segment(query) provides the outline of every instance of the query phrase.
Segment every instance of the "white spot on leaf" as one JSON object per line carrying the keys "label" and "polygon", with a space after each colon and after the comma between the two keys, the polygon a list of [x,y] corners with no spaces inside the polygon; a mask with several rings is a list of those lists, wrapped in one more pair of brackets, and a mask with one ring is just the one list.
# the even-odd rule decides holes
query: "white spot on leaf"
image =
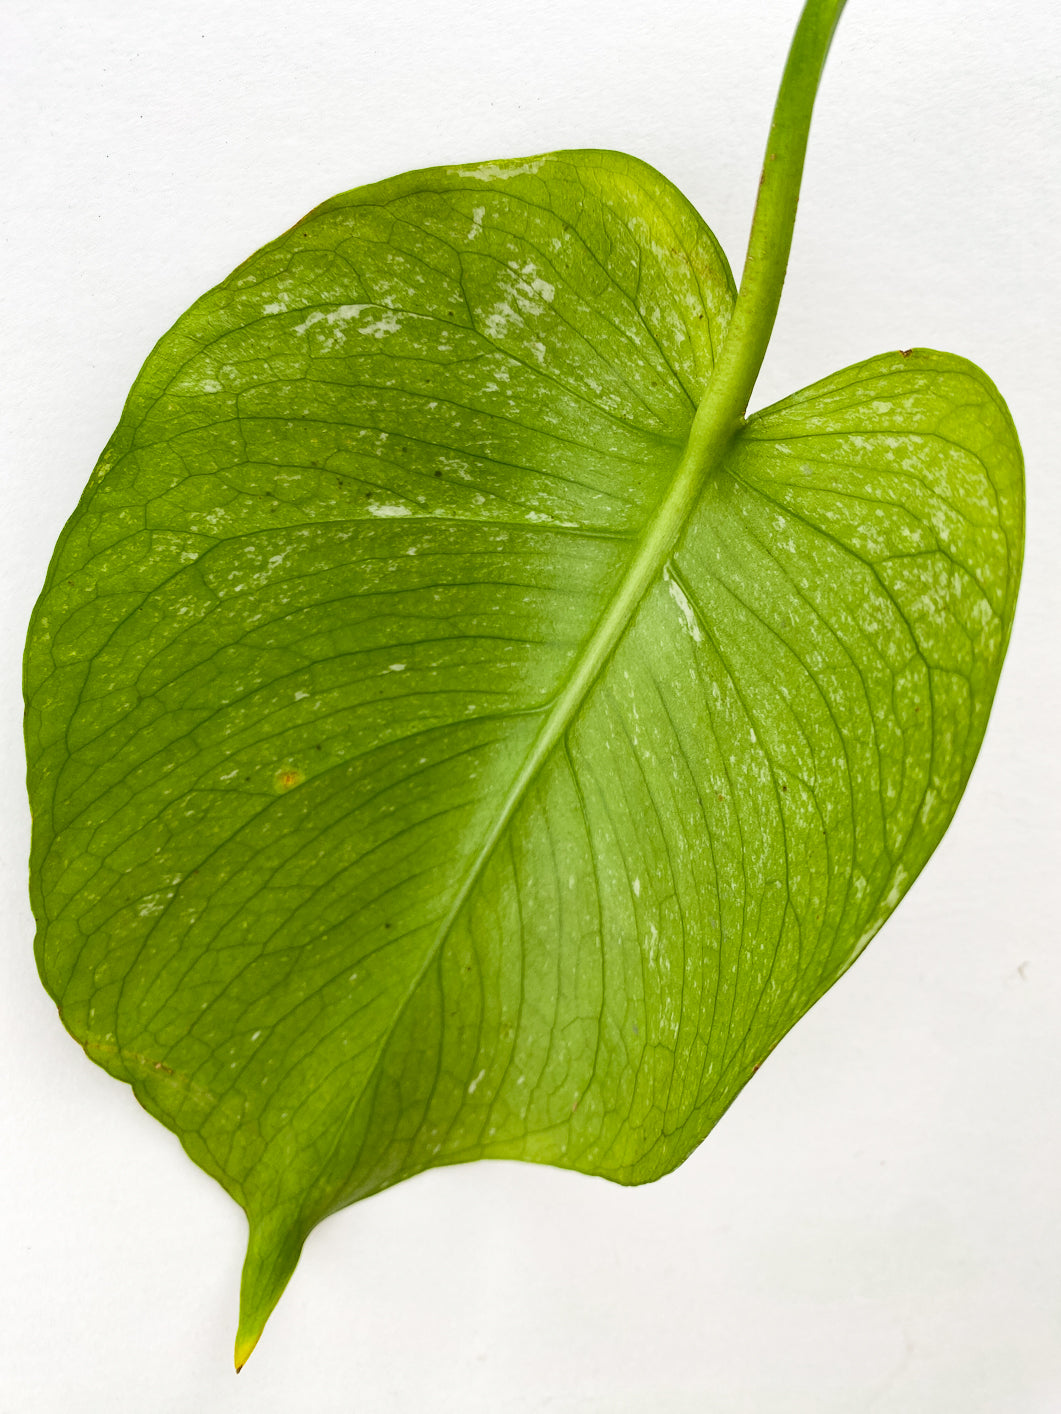
{"label": "white spot on leaf", "polygon": [[382,504],[369,504],[368,509],[370,514],[375,517],[382,518],[391,518],[412,516],[412,512],[409,507],[400,505]]}
{"label": "white spot on leaf", "polygon": [[687,630],[694,642],[698,643],[702,642],[702,634],[693,608],[680,585],[674,580],[665,565],[663,573],[670,595],[680,610]]}

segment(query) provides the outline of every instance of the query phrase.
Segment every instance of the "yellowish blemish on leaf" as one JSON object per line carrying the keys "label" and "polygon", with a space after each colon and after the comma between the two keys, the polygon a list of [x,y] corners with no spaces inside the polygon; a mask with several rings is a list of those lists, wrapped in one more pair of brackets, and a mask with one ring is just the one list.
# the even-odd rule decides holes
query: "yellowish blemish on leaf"
{"label": "yellowish blemish on leaf", "polygon": [[299,768],[295,766],[285,766],[276,773],[275,784],[278,791],[286,792],[300,785],[305,779],[305,773]]}
{"label": "yellowish blemish on leaf", "polygon": [[172,1085],[198,1104],[212,1107],[216,1102],[216,1097],[207,1089],[161,1060],[121,1046],[112,1040],[98,1040],[90,1037],[82,1042],[83,1047],[90,1058],[117,1056],[132,1071],[134,1080],[141,1080],[153,1077]]}
{"label": "yellowish blemish on leaf", "polygon": [[239,1374],[256,1346],[260,1333],[260,1331],[248,1336],[241,1334],[237,1337],[234,1354],[235,1373]]}

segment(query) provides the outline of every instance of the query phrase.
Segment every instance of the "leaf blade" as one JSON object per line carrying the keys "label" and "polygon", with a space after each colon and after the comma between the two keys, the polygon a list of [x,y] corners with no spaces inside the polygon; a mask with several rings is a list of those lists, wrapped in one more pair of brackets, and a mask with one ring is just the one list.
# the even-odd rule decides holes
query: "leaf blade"
{"label": "leaf blade", "polygon": [[[705,226],[659,175],[617,154],[566,154],[482,169],[412,174],[327,204],[195,305],[153,354],[58,552],[31,633],[27,672],[41,969],[73,1032],[249,1211],[240,1341],[244,1357],[293,1269],[304,1235],[326,1213],[434,1164],[486,1156],[527,1158],[642,1183],[681,1163],[787,1028],[847,966],[917,871],[880,878],[883,856],[917,825],[902,783],[936,747],[921,725],[878,710],[887,686],[855,629],[872,548],[837,541],[837,487],[783,481],[796,445],[847,443],[846,476],[866,470],[846,417],[882,401],[873,379],[976,378],[947,355],[870,361],[751,419],[704,487],[681,451],[733,298],[729,272]],[[995,638],[977,649],[986,671],[961,764],[915,853],[921,865],[950,816],[979,741],[1009,628],[1018,564],[994,588]],[[1008,478],[1005,516],[985,501],[964,461],[955,496],[986,516],[982,533],[1019,539],[1019,448],[987,394]],[[876,830],[864,782],[887,774],[864,750],[879,728],[901,755],[902,828]],[[908,565],[891,596],[947,595],[929,562]],[[922,504],[905,489],[885,533],[900,546]],[[779,555],[815,570],[815,585],[777,580]],[[877,637],[903,649],[903,626],[891,615]],[[820,665],[787,651],[793,623]],[[954,519],[936,514],[934,534],[963,544]]]}

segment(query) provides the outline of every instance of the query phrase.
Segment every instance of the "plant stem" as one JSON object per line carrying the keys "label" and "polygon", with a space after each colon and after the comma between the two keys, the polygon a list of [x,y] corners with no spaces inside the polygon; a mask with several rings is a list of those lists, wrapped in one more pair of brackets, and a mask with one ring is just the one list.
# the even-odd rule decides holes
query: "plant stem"
{"label": "plant stem", "polygon": [[735,430],[742,420],[771,337],[788,262],[813,107],[831,40],[846,0],[807,0],[792,42],[774,110],[739,293],[723,347],[693,425],[690,444],[706,452],[715,441],[720,421]]}

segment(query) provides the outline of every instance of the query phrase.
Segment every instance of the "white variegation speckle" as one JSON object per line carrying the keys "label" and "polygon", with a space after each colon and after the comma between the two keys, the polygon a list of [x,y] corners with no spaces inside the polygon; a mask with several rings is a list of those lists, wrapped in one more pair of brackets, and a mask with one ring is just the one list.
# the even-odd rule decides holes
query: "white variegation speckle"
{"label": "white variegation speckle", "polygon": [[702,643],[702,633],[694,610],[682,588],[673,578],[665,565],[663,573],[664,579],[668,587],[669,593],[681,612],[687,631],[695,643]]}
{"label": "white variegation speckle", "polygon": [[397,332],[400,326],[398,316],[392,312],[388,312],[375,322],[363,326],[359,332],[366,337],[382,338],[389,334]]}
{"label": "white variegation speckle", "polygon": [[515,162],[506,164],[486,163],[473,168],[460,168],[450,169],[454,174],[482,181],[507,180],[517,176],[536,174],[543,164],[544,159],[519,163]]}

